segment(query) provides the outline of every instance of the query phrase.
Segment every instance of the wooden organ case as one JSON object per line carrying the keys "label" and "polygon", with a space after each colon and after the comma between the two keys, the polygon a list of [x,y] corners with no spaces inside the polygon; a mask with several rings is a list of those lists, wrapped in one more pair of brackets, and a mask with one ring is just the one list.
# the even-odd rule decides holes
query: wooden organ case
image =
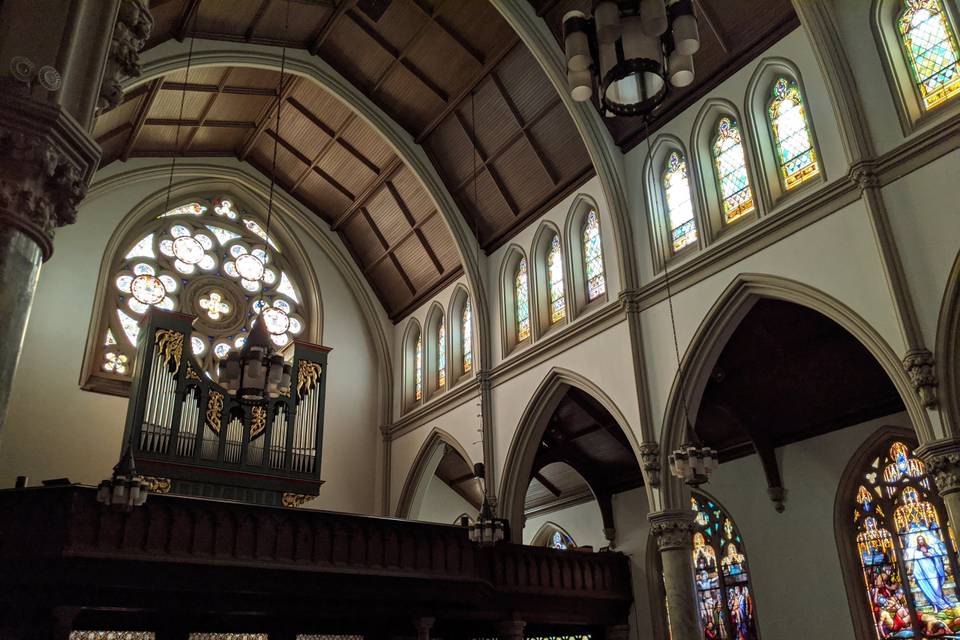
{"label": "wooden organ case", "polygon": [[138,473],[156,490],[183,495],[232,500],[265,505],[297,506],[319,494],[328,348],[298,341],[292,343],[291,387],[288,395],[251,404],[230,395],[198,366],[189,351],[193,317],[154,309],[149,311],[141,327],[124,435],[124,445],[132,448]]}

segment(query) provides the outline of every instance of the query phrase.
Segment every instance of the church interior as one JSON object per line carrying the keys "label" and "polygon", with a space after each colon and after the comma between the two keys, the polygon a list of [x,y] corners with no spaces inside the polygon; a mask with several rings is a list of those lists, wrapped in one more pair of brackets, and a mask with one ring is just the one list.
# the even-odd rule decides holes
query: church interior
{"label": "church interior", "polygon": [[960,555],[952,526],[960,517],[960,204],[960,15],[958,0],[0,0],[0,640],[615,640],[960,639]]}

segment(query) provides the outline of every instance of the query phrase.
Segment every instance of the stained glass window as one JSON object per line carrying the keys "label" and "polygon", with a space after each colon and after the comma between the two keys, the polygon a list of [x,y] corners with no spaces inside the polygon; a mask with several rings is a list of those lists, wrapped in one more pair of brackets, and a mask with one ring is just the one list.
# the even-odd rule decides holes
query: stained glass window
{"label": "stained glass window", "polygon": [[863,470],[861,481],[851,501],[853,521],[857,533],[855,543],[863,574],[865,589],[878,639],[909,637],[951,636],[960,630],[960,606],[955,579],[957,558],[950,547],[942,503],[934,490],[924,465],[903,441],[890,442]]}
{"label": "stained glass window", "polygon": [[604,294],[606,290],[599,222],[599,218],[595,210],[590,210],[585,219],[582,234],[584,266],[585,271],[587,300],[592,300]]}
{"label": "stained glass window", "polygon": [[445,345],[446,341],[445,330],[445,323],[441,320],[438,330],[437,341],[437,385],[438,389],[444,388],[446,383],[446,350]]}
{"label": "stained glass window", "polygon": [[747,170],[744,150],[742,144],[740,129],[736,119],[725,115],[719,121],[713,146],[713,155],[723,208],[724,222],[729,224],[754,210],[754,200]]}
{"label": "stained glass window", "polygon": [[768,110],[768,117],[776,147],[781,176],[785,189],[789,190],[820,173],[803,99],[796,81],[781,76],[773,83],[771,100]]}
{"label": "stained glass window", "polygon": [[296,281],[279,249],[263,241],[240,217],[235,203],[224,198],[182,205],[158,216],[124,243],[124,249],[114,261],[103,330],[109,338],[101,348],[97,367],[101,376],[129,378],[133,370],[139,326],[144,314],[152,307],[199,316],[190,340],[192,354],[200,366],[215,380],[218,361],[243,345],[247,334],[261,312],[269,313],[272,325],[283,328],[271,336],[276,345],[282,347],[301,334],[308,325],[308,309],[300,304]]}
{"label": "stained glass window", "polygon": [[420,401],[422,398],[422,340],[420,335],[418,335],[415,347],[415,400]]}
{"label": "stained glass window", "polygon": [[673,251],[678,251],[696,242],[697,238],[697,231],[691,197],[691,193],[686,160],[680,151],[672,151],[667,159],[662,178],[667,213],[670,229],[670,235]]}
{"label": "stained glass window", "polygon": [[517,266],[514,278],[514,290],[515,318],[518,343],[530,337],[530,322],[529,299],[528,276],[527,262],[525,258],[521,258]]}
{"label": "stained glass window", "polygon": [[69,640],[154,640],[155,636],[154,632],[140,631],[84,631],[71,631],[69,635]]}
{"label": "stained glass window", "polygon": [[559,235],[553,235],[547,254],[547,266],[548,288],[551,314],[550,322],[555,323],[565,318],[565,300],[562,250]]}
{"label": "stained glass window", "polygon": [[473,362],[472,353],[472,316],[471,303],[468,297],[464,303],[461,324],[462,346],[463,374],[471,371]]}
{"label": "stained glass window", "polygon": [[693,540],[693,561],[695,572],[695,583],[701,628],[707,640],[719,638],[737,640],[756,640],[758,636],[756,627],[754,603],[750,583],[747,563],[740,534],[734,522],[716,501],[702,494],[694,493],[691,498],[691,506],[696,513]]}
{"label": "stained glass window", "polygon": [[904,0],[904,10],[899,14],[898,25],[902,42],[917,86],[921,95],[925,109],[930,109],[960,93],[960,49],[942,4],[941,0]]}
{"label": "stained glass window", "polygon": [[576,546],[570,536],[559,530],[555,530],[550,538],[547,546],[555,549],[566,550]]}

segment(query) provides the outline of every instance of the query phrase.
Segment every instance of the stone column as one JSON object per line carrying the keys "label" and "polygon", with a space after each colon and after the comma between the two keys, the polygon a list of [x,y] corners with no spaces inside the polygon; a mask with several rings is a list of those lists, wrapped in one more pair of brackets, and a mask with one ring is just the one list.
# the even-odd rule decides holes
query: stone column
{"label": "stone column", "polygon": [[666,597],[671,640],[702,640],[694,590],[694,578],[692,556],[693,511],[662,511],[649,514],[648,518],[651,523],[651,532],[656,538],[663,570],[663,580]]}
{"label": "stone column", "polygon": [[508,620],[497,624],[496,628],[499,640],[523,640],[526,622],[518,620]]}
{"label": "stone column", "polygon": [[[138,73],[137,54],[148,36],[152,21],[143,0],[103,0],[96,2],[63,3],[59,14],[49,4],[27,0],[7,0],[0,4],[0,22],[6,26],[0,45],[0,151],[0,375],[0,434],[5,418],[11,389],[42,262],[52,257],[54,229],[75,222],[76,212],[100,158],[100,149],[89,134],[105,81],[108,91],[115,99],[118,79],[122,73]],[[104,111],[114,103],[101,99],[98,108]]]}
{"label": "stone column", "polygon": [[933,478],[939,493],[945,504],[949,520],[954,532],[960,531],[960,473],[960,438],[950,438],[932,442],[922,445],[915,450],[916,455],[926,464],[928,472]]}

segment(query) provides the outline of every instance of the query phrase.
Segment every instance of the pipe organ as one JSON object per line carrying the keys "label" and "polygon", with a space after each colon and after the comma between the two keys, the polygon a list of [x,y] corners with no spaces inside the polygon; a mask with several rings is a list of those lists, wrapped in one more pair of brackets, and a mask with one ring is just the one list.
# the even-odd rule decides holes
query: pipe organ
{"label": "pipe organ", "polygon": [[132,448],[139,474],[169,480],[172,493],[238,500],[273,505],[296,504],[319,493],[328,348],[297,341],[288,349],[287,358],[292,357],[292,386],[289,395],[252,404],[232,396],[204,372],[189,353],[193,317],[154,309],[146,315],[139,334],[138,351],[124,434],[125,445]]}

